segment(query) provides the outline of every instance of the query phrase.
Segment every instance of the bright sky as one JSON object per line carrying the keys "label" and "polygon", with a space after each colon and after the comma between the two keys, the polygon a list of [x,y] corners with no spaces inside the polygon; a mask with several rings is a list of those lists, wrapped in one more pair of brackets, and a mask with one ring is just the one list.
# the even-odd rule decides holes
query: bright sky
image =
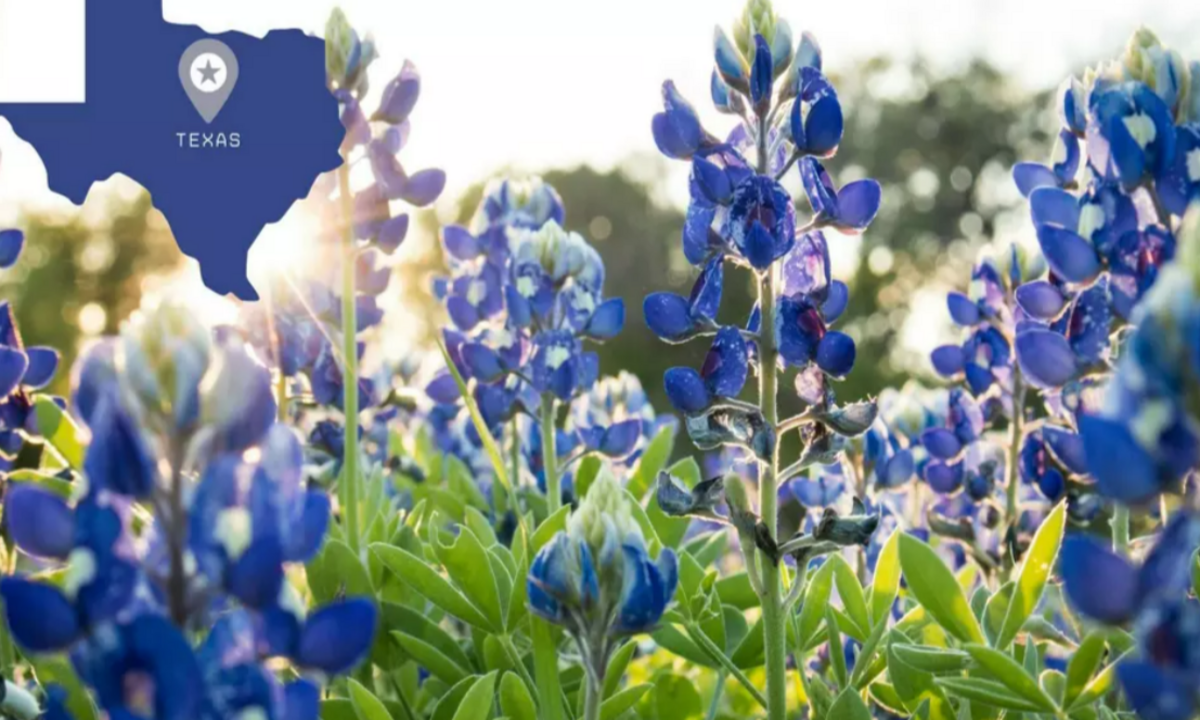
{"label": "bright sky", "polygon": [[[669,77],[702,109],[707,96],[713,25],[728,26],[741,7],[740,0],[343,0],[352,23],[375,34],[383,55],[378,64],[377,88],[408,58],[416,62],[425,80],[414,122],[414,136],[402,159],[412,168],[435,164],[448,170],[451,191],[506,166],[530,169],[586,162],[605,167],[634,152],[653,152],[649,120],[658,107],[660,82]],[[1137,25],[1145,23],[1189,57],[1200,57],[1200,5],[1184,0],[1093,1],[1073,0],[840,0],[836,2],[777,0],[776,8],[796,29],[816,32],[830,68],[848,67],[856,59],[877,54],[906,55],[920,52],[947,66],[978,52],[1035,86],[1053,85],[1071,69],[1114,52]],[[198,24],[210,31],[239,30],[259,35],[275,27],[298,27],[319,34],[333,4],[331,0],[248,2],[241,0],[163,0],[169,21]],[[0,121],[0,150],[4,155],[0,202],[45,197],[44,176],[36,156]],[[54,62],[53,46],[39,53],[39,63]],[[713,127],[726,127],[712,112]]]}
{"label": "bright sky", "polygon": [[[508,166],[527,171],[586,162],[605,169],[634,152],[654,153],[649,119],[661,106],[658,92],[664,79],[671,78],[698,107],[713,130],[724,133],[730,123],[707,107],[713,25],[730,26],[743,0],[346,0],[341,3],[355,27],[374,33],[383,57],[375,65],[373,85],[380,88],[407,58],[416,63],[425,81],[413,121],[413,136],[401,159],[410,170],[439,165],[449,173],[449,198],[469,184]],[[850,68],[855,60],[881,54],[904,57],[920,53],[946,68],[980,54],[1034,87],[1055,86],[1068,72],[1115,54],[1135,27],[1145,23],[1188,58],[1200,58],[1200,4],[1186,0],[863,0],[814,1],[776,0],[776,9],[797,31],[812,30],[822,44],[828,69]],[[163,0],[167,20],[199,25],[211,32],[238,30],[258,35],[278,27],[297,27],[320,35],[334,1]],[[43,167],[34,152],[0,118],[0,224],[12,220],[22,207],[48,204],[69,209],[64,200],[48,195]],[[84,0],[38,0],[44,16],[54,16],[58,33],[28,32],[11,22],[26,0],[0,0],[0,41],[36,37],[39,68],[49,64],[56,78],[71,76],[71,41]],[[0,54],[0,80],[22,66]],[[107,187],[128,192],[130,186],[108,183]],[[89,203],[89,211],[102,212],[102,204]]]}

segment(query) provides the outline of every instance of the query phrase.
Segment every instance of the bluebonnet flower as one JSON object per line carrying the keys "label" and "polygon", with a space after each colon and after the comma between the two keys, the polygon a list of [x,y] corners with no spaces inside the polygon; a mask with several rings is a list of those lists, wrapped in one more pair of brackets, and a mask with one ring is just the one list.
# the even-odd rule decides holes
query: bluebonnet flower
{"label": "bluebonnet flower", "polygon": [[[283,566],[310,559],[320,547],[330,515],[329,497],[302,485],[303,449],[294,431],[276,423],[269,373],[235,335],[212,334],[181,306],[169,304],[147,309],[124,326],[122,337],[102,340],[80,358],[74,377],[73,405],[93,435],[71,500],[32,485],[14,485],[5,497],[9,531],[20,550],[45,562],[66,564],[61,584],[16,575],[0,581],[6,616],[14,640],[29,653],[69,651],[81,677],[106,713],[114,717],[224,718],[255,707],[269,717],[313,718],[317,708],[317,691],[307,680],[281,687],[263,663],[274,655],[286,657],[297,667],[331,674],[345,672],[364,657],[374,637],[375,607],[359,599],[323,608],[304,620]],[[235,664],[231,653],[204,647],[224,642],[229,611],[249,617],[235,644],[245,652]],[[212,625],[207,643],[194,652],[188,634]],[[133,521],[135,501],[154,508],[152,519]]]}
{"label": "bluebonnet flower", "polygon": [[[1194,468],[1200,453],[1200,442],[1194,429],[1195,409],[1191,401],[1197,357],[1195,338],[1200,324],[1200,304],[1197,300],[1194,249],[1188,248],[1186,258],[1169,265],[1133,315],[1137,329],[1126,339],[1100,413],[1083,415],[1079,421],[1091,474],[1095,477],[1100,494],[1127,503],[1147,502],[1163,492],[1175,490],[1186,473]],[[1197,226],[1200,215],[1189,213],[1182,236],[1193,247],[1200,239]]]}
{"label": "bluebonnet flower", "polygon": [[922,467],[922,478],[938,492],[945,494],[956,492],[962,487],[967,475],[967,468],[964,460],[968,450],[981,439],[986,423],[982,408],[971,395],[959,387],[950,391],[943,425],[926,429],[920,436],[920,441],[930,458]]}
{"label": "bluebonnet flower", "polygon": [[575,433],[589,450],[600,452],[619,464],[632,465],[640,456],[642,451],[662,425],[636,376],[626,371],[620,371],[617,376],[604,376],[585,394],[572,403],[566,429],[568,433]]}
{"label": "bluebonnet flower", "polygon": [[[39,435],[33,408],[32,391],[43,389],[51,382],[57,371],[60,357],[57,351],[48,347],[27,347],[22,340],[11,305],[6,301],[0,301],[0,469],[6,470],[12,467],[13,461],[25,443],[24,437]],[[11,268],[18,260],[25,243],[24,234],[18,230],[1,230],[0,235],[0,270]]]}
{"label": "bluebonnet flower", "polygon": [[530,608],[536,615],[565,628],[578,645],[590,678],[602,680],[615,639],[651,630],[656,626],[673,597],[678,578],[677,557],[669,547],[661,550],[657,560],[650,558],[642,532],[632,516],[624,491],[607,467],[597,477],[566,525],[533,559],[527,580]]}
{"label": "bluebonnet flower", "polygon": [[1068,535],[1061,550],[1061,570],[1067,597],[1080,613],[1102,623],[1116,625],[1131,623],[1138,644],[1135,651],[1123,657],[1117,667],[1117,676],[1133,709],[1142,717],[1165,720],[1183,720],[1192,717],[1197,706],[1196,683],[1200,676],[1200,656],[1196,652],[1200,622],[1200,604],[1188,596],[1195,548],[1200,542],[1200,525],[1191,511],[1174,516],[1138,568],[1092,538],[1081,535]]}
{"label": "bluebonnet flower", "polygon": [[[939,375],[949,379],[963,379],[973,395],[980,396],[996,385],[1004,392],[1011,390],[1013,355],[1010,338],[1015,319],[1009,278],[1005,277],[992,259],[984,258],[973,267],[969,293],[950,292],[947,297],[948,310],[955,324],[968,329],[966,340],[960,345],[946,345],[936,348],[931,355],[932,365]],[[1015,266],[1019,265],[1016,248],[1012,248],[1010,261]]]}
{"label": "bluebonnet flower", "polygon": [[880,490],[890,490],[902,486],[912,478],[915,472],[914,442],[912,437],[905,435],[895,418],[901,394],[890,388],[883,391],[877,401],[879,415],[862,437],[862,464],[868,485]]}

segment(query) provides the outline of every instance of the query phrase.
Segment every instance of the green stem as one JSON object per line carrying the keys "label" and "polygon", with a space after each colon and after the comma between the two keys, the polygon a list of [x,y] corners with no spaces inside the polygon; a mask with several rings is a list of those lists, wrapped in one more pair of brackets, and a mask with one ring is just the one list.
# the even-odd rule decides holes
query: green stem
{"label": "green stem", "polygon": [[541,421],[540,419],[542,444],[543,464],[546,488],[548,515],[552,515],[560,509],[562,504],[561,479],[558,470],[556,446],[556,401],[553,395],[546,393],[542,395]]}
{"label": "green stem", "polygon": [[585,700],[583,720],[599,720],[601,707],[603,698],[603,683],[602,679],[594,677],[589,673],[586,680]]}
{"label": "green stem", "polygon": [[277,409],[277,420],[282,423],[287,421],[288,403],[288,379],[280,369],[276,381]]}
{"label": "green stem", "polygon": [[339,187],[343,222],[342,271],[343,407],[345,426],[342,483],[343,514],[349,546],[357,555],[360,543],[359,517],[358,432],[358,386],[356,288],[357,249],[354,234],[353,211],[353,199],[350,192],[349,161],[343,156],[343,164],[338,170]]}
{"label": "green stem", "polygon": [[[553,627],[545,621],[531,616],[531,635],[533,643],[535,672],[539,704],[539,717],[543,720],[561,720],[565,717],[558,663],[558,654]],[[556,417],[554,397],[547,393],[542,396],[542,409],[540,421],[542,442],[541,446],[543,466],[546,480],[548,516],[553,515],[561,506],[561,490],[557,464],[555,423]]]}
{"label": "green stem", "polygon": [[718,714],[727,676],[725,670],[723,669],[718,672],[715,682],[713,696],[706,716],[706,720],[715,720]]}
{"label": "green stem", "polygon": [[[1006,469],[1006,503],[1004,523],[1006,534],[1014,529],[1019,521],[1019,500],[1018,495],[1020,483],[1019,467],[1023,428],[1025,388],[1019,364],[1013,363],[1013,385],[1012,394],[1013,402]],[[1005,582],[1012,568],[1010,553],[1004,552],[1002,544],[1002,559],[1003,573]]]}
{"label": "green stem", "polygon": [[690,638],[709,654],[712,659],[722,666],[722,671],[731,675],[741,684],[761,707],[767,709],[767,700],[744,673],[741,669],[737,667],[727,655],[719,649],[716,645],[700,628],[690,625],[686,628]]}
{"label": "green stem", "polygon": [[[785,618],[779,567],[767,559],[762,564],[762,616],[766,678],[767,720],[785,720],[787,711],[786,648]],[[773,266],[759,282],[759,296],[761,316],[759,405],[765,421],[773,430],[778,425],[777,396],[777,367],[778,347],[775,326],[775,274]],[[761,517],[772,537],[777,537],[777,485],[779,465],[778,442],[768,465],[762,468],[759,484],[760,491],[759,506]],[[759,121],[757,144],[757,173],[765,176],[769,170],[767,119],[764,112]]]}
{"label": "green stem", "polygon": [[1121,503],[1116,503],[1111,520],[1113,550],[1123,556],[1127,554],[1130,538],[1130,511],[1128,506]]}

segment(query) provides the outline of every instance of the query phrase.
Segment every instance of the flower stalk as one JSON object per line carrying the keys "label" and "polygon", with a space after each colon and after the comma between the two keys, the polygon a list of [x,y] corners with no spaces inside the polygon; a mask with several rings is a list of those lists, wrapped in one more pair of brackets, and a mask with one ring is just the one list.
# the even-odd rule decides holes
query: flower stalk
{"label": "flower stalk", "polygon": [[358,426],[359,416],[357,344],[356,285],[357,250],[354,234],[353,199],[350,192],[349,159],[343,154],[343,164],[338,170],[339,193],[344,224],[342,242],[342,332],[344,442],[341,488],[342,509],[350,548],[358,553],[360,541],[359,518]]}

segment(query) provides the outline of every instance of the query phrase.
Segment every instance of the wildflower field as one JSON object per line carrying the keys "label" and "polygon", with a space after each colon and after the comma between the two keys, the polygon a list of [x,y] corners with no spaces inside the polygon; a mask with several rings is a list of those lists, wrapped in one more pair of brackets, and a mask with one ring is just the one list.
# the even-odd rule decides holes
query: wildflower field
{"label": "wildflower field", "polygon": [[[437,311],[436,343],[421,357],[390,358],[380,343],[395,255],[455,168],[413,169],[401,163],[414,126],[438,121],[416,111],[423,81],[413,62],[393,62],[336,10],[326,29],[327,80],[344,125],[343,166],[319,180],[309,200],[321,222],[307,271],[277,276],[227,322],[209,323],[184,298],[161,297],[118,319],[119,331],[77,348],[26,345],[14,300],[0,303],[0,677],[0,714],[8,718],[314,720],[685,720],[692,718],[999,720],[1187,720],[1200,714],[1200,173],[1200,66],[1139,29],[1123,49],[1045,98],[1055,122],[1051,155],[1011,164],[1033,246],[991,244],[940,305],[958,336],[920,360],[939,380],[839,399],[839,386],[879,358],[860,349],[852,327],[859,284],[837,274],[830,248],[870,231],[888,191],[879,181],[827,170],[859,138],[834,81],[836,61],[764,0],[751,0],[693,67],[710,81],[710,98],[686,97],[665,78],[660,111],[646,119],[645,147],[687,167],[687,212],[672,234],[691,292],[651,287],[635,316],[665,345],[696,345],[695,361],[641,379],[599,348],[628,331],[626,291],[586,234],[566,229],[571,211],[550,181],[524,175],[489,179],[464,223],[438,226],[438,271],[419,289]],[[37,243],[16,227],[0,232],[0,272],[12,272]],[[367,72],[386,64],[389,83],[371,88]],[[728,301],[750,287],[750,306]]]}

